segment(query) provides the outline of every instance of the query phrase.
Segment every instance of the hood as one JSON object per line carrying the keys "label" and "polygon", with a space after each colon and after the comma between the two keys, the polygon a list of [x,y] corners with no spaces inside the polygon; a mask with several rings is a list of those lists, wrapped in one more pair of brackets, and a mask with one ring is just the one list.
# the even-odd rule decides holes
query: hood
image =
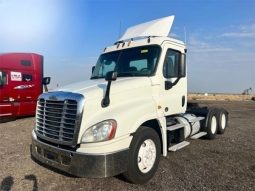
{"label": "hood", "polygon": [[[107,83],[104,79],[96,79],[94,80],[89,80],[81,82],[71,84],[67,85],[55,90],[56,91],[61,91],[68,92],[79,93],[85,96],[87,98],[85,99],[92,98],[100,97],[102,98],[106,89]],[[126,78],[119,78],[115,81],[113,81],[111,85],[110,94],[114,94],[119,93],[125,91],[130,91],[130,90],[146,86],[151,86],[151,81],[149,77],[128,77]]]}

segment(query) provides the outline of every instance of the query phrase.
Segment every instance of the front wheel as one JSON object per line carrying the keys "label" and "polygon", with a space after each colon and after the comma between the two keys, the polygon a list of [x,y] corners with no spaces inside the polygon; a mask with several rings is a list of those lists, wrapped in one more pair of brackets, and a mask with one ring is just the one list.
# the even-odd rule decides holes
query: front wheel
{"label": "front wheel", "polygon": [[160,154],[161,150],[161,146],[159,137],[157,133],[154,129],[147,127],[140,127],[133,138],[130,146],[128,164],[127,168],[127,172],[124,173],[124,177],[129,181],[136,184],[143,184],[149,181],[154,175],[157,169],[159,162]]}

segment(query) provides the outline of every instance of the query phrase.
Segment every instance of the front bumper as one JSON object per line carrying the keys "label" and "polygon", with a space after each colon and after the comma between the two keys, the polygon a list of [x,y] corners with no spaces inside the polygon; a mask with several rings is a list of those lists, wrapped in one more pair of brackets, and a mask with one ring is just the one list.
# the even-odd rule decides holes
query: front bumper
{"label": "front bumper", "polygon": [[105,154],[98,154],[96,155],[80,153],[73,151],[66,150],[59,148],[53,146],[40,141],[33,136],[32,135],[32,140],[31,153],[33,158],[47,165],[65,172],[79,177],[85,177],[98,178],[105,177],[114,176],[126,171],[127,167],[128,150],[119,151],[115,153]]}

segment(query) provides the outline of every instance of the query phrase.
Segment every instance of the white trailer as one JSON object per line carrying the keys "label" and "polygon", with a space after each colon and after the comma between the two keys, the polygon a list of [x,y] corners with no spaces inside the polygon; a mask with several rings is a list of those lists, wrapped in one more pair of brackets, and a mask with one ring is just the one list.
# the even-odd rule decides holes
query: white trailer
{"label": "white trailer", "polygon": [[227,126],[228,114],[226,110],[213,108],[201,108],[197,105],[187,103],[187,91],[186,48],[185,44],[178,40],[168,37],[175,16],[169,16],[129,28],[121,38],[113,45],[105,48],[93,70],[91,80],[69,85],[57,90],[39,95],[37,106],[36,123],[32,133],[32,144],[31,151],[34,159],[50,166],[80,177],[104,177],[113,176],[123,173],[127,180],[133,183],[141,184],[149,181],[155,173],[159,164],[160,156],[167,156],[170,151],[176,151],[188,145],[190,139],[197,139],[201,137],[213,139],[217,133],[222,134]]}

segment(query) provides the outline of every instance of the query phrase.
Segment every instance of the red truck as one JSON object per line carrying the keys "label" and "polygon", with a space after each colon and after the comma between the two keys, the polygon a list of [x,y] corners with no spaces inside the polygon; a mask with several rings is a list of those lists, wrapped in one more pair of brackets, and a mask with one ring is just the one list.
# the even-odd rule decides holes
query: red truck
{"label": "red truck", "polygon": [[6,53],[4,54],[0,54],[0,123],[9,119],[24,116],[31,116],[35,114],[36,108],[36,104],[38,96],[43,92],[43,85],[47,85],[50,81],[50,77],[44,78],[43,75],[43,56],[38,54],[30,53]]}

